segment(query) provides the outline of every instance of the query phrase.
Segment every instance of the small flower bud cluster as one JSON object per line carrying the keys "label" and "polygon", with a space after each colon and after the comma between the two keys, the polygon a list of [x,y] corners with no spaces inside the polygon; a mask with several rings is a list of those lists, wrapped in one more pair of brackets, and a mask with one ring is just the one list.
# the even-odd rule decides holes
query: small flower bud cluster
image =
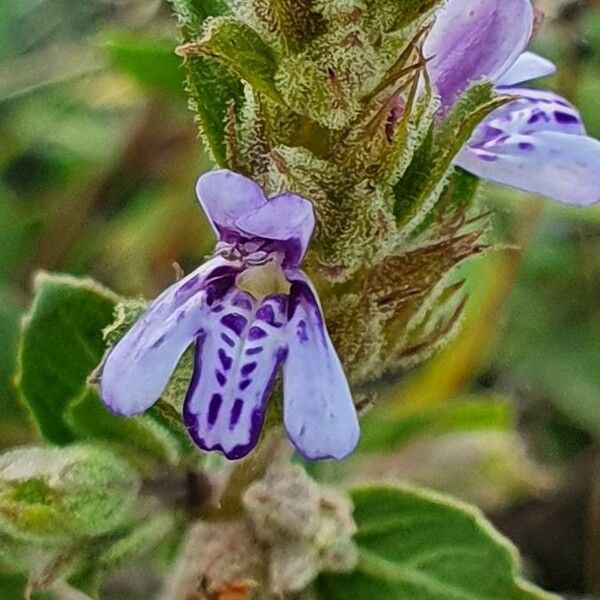
{"label": "small flower bud cluster", "polygon": [[243,495],[245,518],[223,523],[199,523],[190,530],[177,564],[162,596],[163,600],[184,600],[201,591],[209,597],[229,591],[248,592],[254,590],[260,598],[278,598],[285,594],[301,592],[309,586],[321,572],[350,572],[355,566],[359,555],[351,537],[356,529],[352,516],[352,505],[346,496],[339,491],[318,484],[309,478],[300,466],[277,463],[270,468],[263,479],[252,484]]}
{"label": "small flower bud cluster", "polygon": [[311,480],[299,465],[276,465],[270,468],[264,479],[252,485],[246,492],[243,499],[245,508],[252,522],[257,538],[268,548],[270,587],[277,594],[300,591],[307,587],[321,571],[345,572],[353,570],[357,560],[357,550],[352,540],[356,528],[351,516],[352,506],[346,496],[333,488],[322,486]]}

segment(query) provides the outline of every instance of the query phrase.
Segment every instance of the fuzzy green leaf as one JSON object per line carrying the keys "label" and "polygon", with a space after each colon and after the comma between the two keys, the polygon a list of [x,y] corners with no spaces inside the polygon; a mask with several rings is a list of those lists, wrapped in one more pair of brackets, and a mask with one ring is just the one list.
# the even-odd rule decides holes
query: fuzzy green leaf
{"label": "fuzzy green leaf", "polygon": [[227,147],[226,122],[231,108],[236,115],[243,103],[243,84],[238,78],[234,76],[221,64],[215,60],[199,56],[189,56],[184,59],[184,63],[187,73],[187,88],[190,98],[190,106],[197,115],[201,134],[206,145],[218,165],[224,167],[230,167]]}
{"label": "fuzzy green leaf", "polygon": [[177,522],[171,513],[163,513],[154,516],[136,525],[125,535],[100,554],[99,563],[105,568],[113,568],[122,564],[133,557],[138,557],[145,554],[149,554],[176,528]]}
{"label": "fuzzy green leaf", "polygon": [[[197,113],[203,137],[215,160],[220,166],[234,168],[229,156],[228,131],[237,119],[244,102],[244,87],[241,80],[245,80],[258,90],[279,101],[280,97],[273,82],[277,64],[273,53],[256,32],[244,24],[227,17],[216,17],[206,29],[203,39],[198,43],[199,53],[189,52],[183,61],[187,71],[187,86],[192,108]],[[183,25],[184,42],[195,43],[199,34],[197,26],[191,27],[189,13],[178,12]]]}
{"label": "fuzzy green leaf", "polygon": [[33,304],[23,323],[18,358],[18,370],[16,381],[23,400],[29,408],[40,433],[49,441],[56,444],[65,444],[74,440],[75,436],[65,421],[64,415],[67,404],[82,393],[88,377],[101,361],[105,347],[101,330],[113,321],[113,310],[118,297],[89,279],[78,279],[64,275],[52,275],[42,272],[35,279],[35,296]]}
{"label": "fuzzy green leaf", "polygon": [[149,416],[141,416],[134,419],[126,419],[111,414],[101,402],[96,390],[87,389],[80,398],[76,399],[68,408],[66,418],[73,431],[83,438],[103,440],[108,441],[135,453],[134,458],[140,458],[151,457],[157,461],[173,464],[177,462],[180,452],[178,441],[167,429],[158,424],[156,420]]}
{"label": "fuzzy green leaf", "polygon": [[457,167],[451,177],[449,182],[449,186],[447,191],[449,195],[448,200],[448,205],[451,210],[467,210],[472,205],[476,198],[480,186],[480,182],[479,178],[458,167]]}
{"label": "fuzzy green leaf", "polygon": [[396,198],[395,213],[404,235],[408,236],[417,228],[437,202],[448,183],[448,179],[453,171],[453,160],[485,117],[508,101],[508,97],[496,95],[493,84],[488,82],[474,84],[464,93],[461,99],[446,118],[440,127],[432,131],[421,147],[416,153],[407,171],[394,187],[394,193]]}
{"label": "fuzzy green leaf", "polygon": [[493,111],[507,103],[512,98],[505,96],[500,96],[496,93],[494,84],[490,82],[480,82],[472,85],[463,95],[445,119],[436,133],[433,146],[444,156],[450,154],[453,158],[469,139],[477,126]]}
{"label": "fuzzy green leaf", "polygon": [[221,17],[213,20],[207,30],[204,38],[200,43],[202,50],[222,61],[227,67],[241,78],[246,81],[256,90],[263,93],[275,101],[281,102],[281,97],[275,85],[275,74],[277,70],[277,61],[273,51],[253,29],[241,22],[229,17]]}
{"label": "fuzzy green leaf", "polygon": [[[200,131],[206,146],[219,166],[229,167],[227,147],[226,122],[231,108],[238,114],[243,102],[243,85],[239,78],[231,73],[223,64],[204,56],[187,55],[183,62],[186,74],[186,88],[189,95],[190,107],[197,115]],[[192,43],[202,36],[204,22],[208,18],[227,14],[229,10],[224,0],[172,0],[172,4],[181,26],[183,43]]]}
{"label": "fuzzy green leaf", "polygon": [[459,167],[455,167],[452,173],[437,205],[427,215],[417,228],[415,234],[421,233],[427,230],[432,224],[446,216],[462,212],[466,213],[476,200],[482,184],[481,180],[477,177]]}
{"label": "fuzzy green leaf", "polygon": [[137,498],[140,485],[138,474],[127,463],[105,448],[88,445],[79,445],[66,448],[28,447],[10,451],[0,456],[0,532],[7,534],[18,540],[49,544],[60,544],[74,538],[102,535],[121,527],[129,520],[133,504]]}
{"label": "fuzzy green leaf", "polygon": [[321,16],[314,11],[314,0],[242,0],[238,3],[241,14],[251,15],[252,20],[251,24],[259,31],[266,34],[267,39],[272,39],[281,48],[288,50],[296,50],[309,42],[319,32],[323,29]]}
{"label": "fuzzy green leaf", "polygon": [[514,548],[491,527],[477,510],[447,498],[420,491],[380,486],[356,489],[352,494],[355,509],[354,516],[358,529],[356,539],[360,553],[359,563],[354,572],[346,575],[322,575],[316,583],[316,595],[319,600],[341,600],[353,598],[385,598],[391,600],[526,600],[549,600],[554,597],[523,583],[519,578],[517,557]]}
{"label": "fuzzy green leaf", "polygon": [[380,177],[393,186],[406,172],[410,165],[412,159],[427,137],[439,108],[439,102],[428,85],[426,91],[415,104],[414,108],[410,106],[405,107],[405,113],[397,125],[395,132],[387,153],[384,157],[382,173]]}

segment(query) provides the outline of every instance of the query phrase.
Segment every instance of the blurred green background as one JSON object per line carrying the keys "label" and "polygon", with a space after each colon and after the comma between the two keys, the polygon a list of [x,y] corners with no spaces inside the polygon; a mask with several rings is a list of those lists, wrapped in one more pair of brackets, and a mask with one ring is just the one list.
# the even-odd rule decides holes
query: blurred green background
{"label": "blurred green background", "polygon": [[[425,366],[386,385],[380,406],[372,420],[396,424],[387,437],[366,422],[364,449],[353,466],[352,479],[375,475],[383,479],[409,480],[458,495],[480,505],[524,553],[530,571],[540,584],[575,597],[600,598],[600,243],[600,207],[578,210],[489,186],[482,202],[496,211],[493,237],[504,245],[465,268],[472,295],[463,331],[454,344]],[[12,386],[19,322],[31,298],[31,277],[38,268],[91,276],[125,295],[153,295],[175,278],[174,261],[187,271],[210,250],[213,239],[194,200],[194,179],[211,164],[203,152],[183,90],[183,75],[175,55],[176,27],[167,2],[155,0],[1,0],[0,15],[0,449],[26,443],[36,437]],[[549,16],[536,41],[539,50],[559,62],[559,74],[548,83],[575,101],[583,112],[590,133],[600,138],[600,13],[593,3],[546,1]],[[12,600],[21,581],[0,577],[0,599]]]}

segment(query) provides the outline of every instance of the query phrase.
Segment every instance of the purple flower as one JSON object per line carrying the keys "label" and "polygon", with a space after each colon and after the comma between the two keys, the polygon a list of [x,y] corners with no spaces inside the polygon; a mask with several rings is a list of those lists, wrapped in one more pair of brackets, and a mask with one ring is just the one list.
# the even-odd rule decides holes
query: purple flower
{"label": "purple flower", "polygon": [[570,103],[554,93],[516,87],[523,82],[551,74],[555,68],[550,62],[525,50],[532,33],[534,16],[530,0],[450,0],[439,12],[424,47],[425,55],[433,57],[428,66],[430,77],[442,100],[442,112],[447,111],[472,82],[486,78],[496,83],[498,91],[517,96],[517,100],[491,114],[477,129],[472,138],[455,159],[457,165],[480,177],[527,191],[544,195],[566,203],[584,205],[600,201],[600,142],[587,136],[579,113]]}
{"label": "purple flower", "polygon": [[301,455],[307,459],[344,458],[353,451],[359,439],[359,425],[347,380],[327,332],[317,295],[310,281],[299,269],[315,225],[312,203],[296,194],[286,193],[267,199],[258,184],[232,171],[218,170],[201,176],[196,193],[219,238],[213,257],[198,269],[163,292],[110,352],[103,366],[100,389],[103,402],[115,413],[130,417],[143,412],[159,399],[184,351],[195,341],[195,366],[183,408],[185,424],[194,441],[204,450],[218,450],[232,460],[248,455],[258,441],[269,396],[279,367],[283,370],[284,422],[289,438]]}

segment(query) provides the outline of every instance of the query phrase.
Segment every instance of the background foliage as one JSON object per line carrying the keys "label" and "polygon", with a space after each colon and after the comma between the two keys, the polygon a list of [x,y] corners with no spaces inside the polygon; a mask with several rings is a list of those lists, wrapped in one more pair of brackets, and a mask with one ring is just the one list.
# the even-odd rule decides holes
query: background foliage
{"label": "background foliage", "polygon": [[[33,294],[32,277],[38,269],[92,277],[127,296],[152,296],[176,277],[170,264],[177,260],[186,271],[199,262],[212,246],[212,237],[192,197],[196,175],[210,167],[188,113],[180,60],[172,53],[177,43],[170,6],[158,1],[5,0],[0,5],[0,339],[0,445],[3,449],[37,441],[40,430],[59,445],[85,438],[130,440],[129,454],[141,449],[158,464],[172,464],[190,450],[177,431],[171,431],[159,413],[129,424],[96,412],[95,400],[83,394],[86,375],[103,346],[68,317],[87,294],[93,294],[95,308],[88,316],[94,334],[109,323],[115,296],[85,283],[37,275],[36,287],[44,291],[26,317],[26,337],[17,353],[18,331]],[[471,300],[462,333],[446,350],[416,371],[381,382],[382,399],[367,417],[361,451],[349,464],[314,466],[313,475],[330,480],[346,478],[359,485],[366,480],[409,482],[449,493],[479,506],[522,551],[528,576],[548,589],[587,598],[600,597],[600,481],[599,477],[600,401],[600,208],[577,211],[488,186],[483,201],[497,212],[494,235],[524,247],[525,253],[508,246],[468,265]],[[600,14],[592,2],[577,11],[572,4],[546,25],[538,42],[540,50],[564,66],[552,84],[579,104],[591,133],[600,137]],[[369,528],[377,528],[384,514],[370,514],[364,495],[387,492],[374,489],[355,496],[365,585],[371,594],[393,584],[419,588],[403,556],[388,556],[369,540]],[[163,515],[140,531],[140,515],[117,516],[119,545],[104,553],[107,565],[155,539],[163,544],[154,561],[167,560],[172,542],[165,538],[169,516]],[[106,599],[133,600],[146,597],[156,580],[139,576],[143,566],[133,561],[106,584]],[[497,566],[506,599],[529,597],[514,579],[509,549],[491,546],[489,559]],[[5,567],[0,573],[0,597],[7,600],[21,598],[22,577]],[[21,371],[35,365],[23,392],[38,410],[26,415],[13,382],[19,353]],[[385,507],[408,506],[412,517],[419,519],[419,498],[401,495],[376,500]],[[456,518],[456,536],[477,536],[477,543],[488,549],[489,539],[473,529],[467,513]],[[332,598],[347,581],[323,577],[316,588],[321,598]],[[66,286],[69,309],[56,305],[52,297]],[[44,318],[44,340],[27,338],[40,334],[27,326]],[[71,377],[57,383],[51,373],[67,364]],[[30,361],[27,353],[46,346],[47,356]],[[66,327],[77,344],[65,346],[62,341]],[[39,509],[28,495],[24,515]],[[389,533],[408,541],[400,526]]]}

